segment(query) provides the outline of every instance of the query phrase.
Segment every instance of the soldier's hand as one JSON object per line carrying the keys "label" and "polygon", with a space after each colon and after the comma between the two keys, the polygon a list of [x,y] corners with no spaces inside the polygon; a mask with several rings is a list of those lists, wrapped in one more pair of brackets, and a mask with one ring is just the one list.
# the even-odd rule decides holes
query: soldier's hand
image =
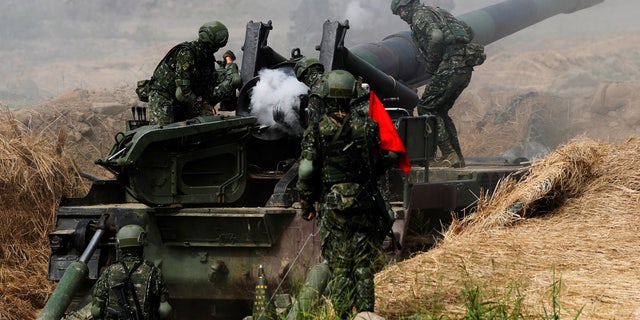
{"label": "soldier's hand", "polygon": [[315,218],[316,214],[315,206],[310,202],[301,199],[300,204],[301,204],[302,218],[307,221],[311,221]]}
{"label": "soldier's hand", "polygon": [[309,221],[313,220],[315,218],[316,214],[315,212],[308,212],[307,214],[303,214],[303,216],[302,216],[304,220]]}

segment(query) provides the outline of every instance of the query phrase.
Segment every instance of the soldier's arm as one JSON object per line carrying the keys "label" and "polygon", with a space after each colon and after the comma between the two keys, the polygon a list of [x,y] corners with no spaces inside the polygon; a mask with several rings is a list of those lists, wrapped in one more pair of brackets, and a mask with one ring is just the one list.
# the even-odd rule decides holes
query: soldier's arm
{"label": "soldier's arm", "polygon": [[102,273],[102,274],[95,285],[93,293],[93,298],[92,302],[91,313],[94,319],[101,319],[104,315],[105,306],[108,295],[109,285],[108,287],[109,268]]}
{"label": "soldier's arm", "polygon": [[155,283],[156,289],[156,293],[158,296],[158,303],[159,301],[158,310],[158,315],[160,319],[169,319],[172,312],[172,307],[169,303],[169,293],[160,269],[156,267],[156,278]]}
{"label": "soldier's arm", "polygon": [[474,31],[467,23],[462,20],[458,20],[459,22],[463,27],[467,33],[469,37],[470,42],[471,41],[473,40],[475,36],[475,32]]}
{"label": "soldier's arm", "polygon": [[177,100],[181,102],[192,104],[196,102],[198,98],[193,91],[191,82],[193,69],[195,62],[195,57],[189,48],[183,48],[178,51],[176,62],[176,68],[175,72],[176,76],[176,91],[175,95]]}
{"label": "soldier's arm", "polygon": [[418,33],[417,38],[424,42],[416,45],[420,46],[427,62],[427,71],[433,73],[436,71],[442,59],[444,52],[444,34],[440,27],[441,22],[434,14],[431,10],[425,9],[418,11],[414,16],[413,21],[413,28],[414,32]]}
{"label": "soldier's arm", "polygon": [[228,94],[232,93],[241,86],[241,78],[239,73],[238,68],[236,63],[230,63],[226,65],[223,75],[218,80],[222,80],[215,86],[213,94],[213,102],[217,103],[221,99]]}
{"label": "soldier's arm", "polygon": [[425,29],[426,36],[428,40],[427,44],[426,53],[427,68],[432,74],[436,71],[442,60],[443,55],[445,47],[444,42],[444,35],[441,29],[434,25],[428,25]]}
{"label": "soldier's arm", "polygon": [[319,180],[319,167],[317,159],[317,124],[313,123],[308,126],[303,135],[302,146],[302,150],[300,158],[300,164],[298,172],[298,178],[297,187],[300,195],[303,219],[312,220],[316,213],[314,205],[318,198],[320,181]]}
{"label": "soldier's arm", "polygon": [[239,89],[242,85],[241,78],[239,71],[239,69],[236,63],[231,63],[226,67],[228,78],[230,78],[230,83],[231,87],[235,89]]}

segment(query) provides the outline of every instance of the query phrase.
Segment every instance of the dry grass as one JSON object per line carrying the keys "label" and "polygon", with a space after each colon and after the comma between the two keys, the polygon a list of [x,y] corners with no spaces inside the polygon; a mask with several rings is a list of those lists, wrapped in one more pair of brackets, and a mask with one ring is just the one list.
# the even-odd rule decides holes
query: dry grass
{"label": "dry grass", "polygon": [[72,156],[64,148],[66,138],[64,132],[52,133],[44,131],[40,133],[29,132],[9,111],[0,111],[0,209],[0,233],[2,241],[0,248],[0,319],[33,319],[53,289],[54,284],[46,279],[49,250],[48,246],[47,235],[55,226],[55,210],[62,195],[77,195],[86,190],[76,190],[82,184]]}
{"label": "dry grass", "polygon": [[426,301],[434,297],[441,299],[446,314],[454,318],[464,315],[462,292],[466,283],[473,283],[487,289],[495,301],[513,294],[514,287],[524,296],[525,313],[535,319],[551,308],[550,293],[554,280],[561,279],[560,297],[564,317],[574,317],[582,307],[582,317],[589,319],[637,319],[640,314],[640,248],[637,244],[640,219],[640,139],[632,138],[620,144],[600,144],[589,140],[575,141],[561,147],[529,168],[520,182],[506,181],[499,186],[491,199],[483,199],[478,211],[453,225],[445,234],[445,239],[434,249],[391,267],[376,275],[377,311],[392,318],[424,310]]}

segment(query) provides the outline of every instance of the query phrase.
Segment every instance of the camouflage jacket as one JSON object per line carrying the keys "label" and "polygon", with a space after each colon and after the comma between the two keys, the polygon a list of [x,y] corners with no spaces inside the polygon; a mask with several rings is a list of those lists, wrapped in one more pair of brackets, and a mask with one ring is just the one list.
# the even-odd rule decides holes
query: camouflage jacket
{"label": "camouflage jacket", "polygon": [[213,96],[214,89],[218,83],[218,78],[215,65],[215,58],[212,50],[208,49],[197,41],[179,43],[169,51],[161,61],[156,68],[151,79],[151,90],[158,91],[167,98],[171,99],[175,99],[175,93],[178,86],[181,88],[183,95],[187,96],[193,94],[213,105],[220,101]]}
{"label": "camouflage jacket", "polygon": [[[168,300],[168,291],[164,282],[161,270],[149,262],[138,257],[132,254],[125,254],[121,262],[115,263],[104,270],[94,288],[94,298],[92,310],[99,311],[98,315],[93,312],[94,318],[99,319],[118,319],[118,315],[125,312],[125,306],[117,295],[123,293],[129,308],[136,310],[138,305],[143,319],[158,319],[157,313],[160,302]],[[129,272],[131,272],[130,280],[135,290],[135,298],[133,293],[128,290],[119,291],[119,288],[126,288],[125,280]]]}
{"label": "camouflage jacket", "polygon": [[313,72],[306,72],[299,80],[305,84],[309,88],[309,92],[307,104],[307,110],[309,117],[308,121],[309,123],[321,121],[320,120],[325,111],[323,99],[319,96],[319,88],[322,81],[323,75],[322,71],[310,70]]}
{"label": "camouflage jacket", "polygon": [[443,67],[449,69],[468,67],[466,55],[467,45],[470,43],[474,36],[473,30],[463,21],[456,19],[452,14],[445,10],[439,8],[422,5],[418,5],[411,10],[413,10],[408,21],[411,27],[413,40],[427,61],[427,70],[431,73],[435,73],[439,67]]}
{"label": "camouflage jacket", "polygon": [[321,70],[310,70],[304,74],[299,80],[309,87],[310,92],[313,93],[317,93],[320,85],[322,81],[323,73]]}
{"label": "camouflage jacket", "polygon": [[[313,161],[313,173],[310,181],[299,181],[298,186],[301,196],[304,200],[312,202],[319,200],[325,196],[334,185],[348,183],[359,184],[371,178],[374,159],[378,154],[380,146],[379,130],[377,123],[365,114],[358,111],[352,111],[351,113],[345,114],[337,112],[329,112],[323,115],[319,122],[310,124],[305,131],[303,136],[301,157]],[[331,111],[331,105],[327,106]]]}

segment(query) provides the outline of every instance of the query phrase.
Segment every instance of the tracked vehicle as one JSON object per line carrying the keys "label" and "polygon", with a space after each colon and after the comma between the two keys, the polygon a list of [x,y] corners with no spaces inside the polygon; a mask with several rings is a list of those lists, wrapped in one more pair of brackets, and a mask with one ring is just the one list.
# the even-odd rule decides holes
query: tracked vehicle
{"label": "tracked vehicle", "polygon": [[[247,22],[241,70],[243,83],[234,116],[205,116],[163,126],[148,125],[143,116],[127,122],[127,131],[116,134],[114,145],[107,155],[95,162],[115,173],[116,179],[96,180],[85,198],[62,198],[56,217],[56,228],[49,236],[51,249],[48,279],[60,282],[40,315],[39,319],[57,319],[90,303],[91,289],[102,269],[118,259],[113,238],[118,227],[133,223],[143,226],[149,235],[144,257],[161,267],[170,292],[172,305],[177,319],[236,319],[251,314],[257,280],[268,283],[272,292],[287,292],[302,283],[310,268],[321,261],[320,244],[315,223],[302,220],[298,215],[296,181],[301,137],[288,134],[276,125],[264,126],[252,112],[252,91],[260,79],[258,72],[263,69],[289,69],[303,55],[295,49],[287,59],[267,45],[272,23]],[[345,69],[362,78],[382,100],[394,120],[412,163],[411,173],[406,177],[399,169],[391,170],[380,182],[395,212],[394,235],[404,251],[399,253],[395,246],[389,245],[390,255],[398,259],[408,250],[427,248],[435,229],[448,221],[451,211],[461,211],[472,206],[481,190],[492,190],[499,179],[521,168],[524,159],[466,157],[467,168],[429,168],[429,161],[435,154],[434,122],[431,118],[414,116],[412,111],[418,99],[414,88],[425,83],[424,61],[412,43],[409,32],[394,34],[377,43],[368,43],[349,48],[343,46],[349,23],[326,21],[318,57],[326,70]],[[510,0],[459,16],[475,30],[475,42],[486,45],[556,14],[573,12],[604,1],[552,0]],[[274,119],[283,119],[274,108]]]}

